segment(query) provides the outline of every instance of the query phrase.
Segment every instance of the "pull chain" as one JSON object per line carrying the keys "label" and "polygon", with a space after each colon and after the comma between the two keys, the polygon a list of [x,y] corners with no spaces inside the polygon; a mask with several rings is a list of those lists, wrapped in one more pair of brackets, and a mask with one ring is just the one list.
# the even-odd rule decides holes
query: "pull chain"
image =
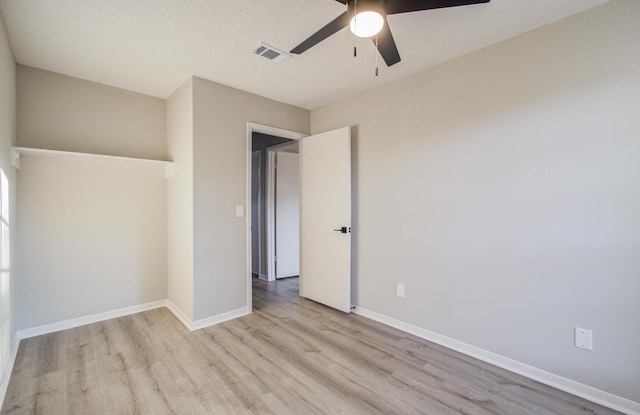
{"label": "pull chain", "polygon": [[[355,18],[356,15],[357,17],[357,0],[354,1],[354,25],[357,32],[357,18]],[[356,36],[353,36],[354,40],[353,56],[356,57],[357,57],[357,40]]]}
{"label": "pull chain", "polygon": [[379,70],[378,67],[378,57],[379,53],[378,46],[378,36],[376,33],[375,40],[375,75],[377,78]]}

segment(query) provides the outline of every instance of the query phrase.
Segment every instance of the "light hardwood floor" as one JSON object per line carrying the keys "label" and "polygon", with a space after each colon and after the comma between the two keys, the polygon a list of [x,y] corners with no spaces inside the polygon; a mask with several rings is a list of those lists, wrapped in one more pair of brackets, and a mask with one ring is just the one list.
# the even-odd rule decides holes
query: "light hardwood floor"
{"label": "light hardwood floor", "polygon": [[616,412],[356,315],[346,315],[297,296],[298,279],[288,279],[270,283],[254,281],[254,314],[190,333],[168,310],[163,308],[25,340],[21,343],[1,414],[356,414],[612,414]]}

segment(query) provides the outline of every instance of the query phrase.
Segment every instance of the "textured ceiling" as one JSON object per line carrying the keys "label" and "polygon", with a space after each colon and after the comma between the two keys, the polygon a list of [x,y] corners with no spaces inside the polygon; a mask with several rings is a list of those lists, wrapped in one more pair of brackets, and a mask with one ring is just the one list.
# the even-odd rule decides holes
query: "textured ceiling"
{"label": "textured ceiling", "polygon": [[[345,6],[332,0],[0,0],[0,12],[18,63],[151,95],[166,98],[193,74],[200,77],[304,108],[312,109],[412,74],[443,62],[604,3],[609,0],[494,0],[485,4],[389,16],[389,23],[403,61],[388,69],[380,59],[380,75],[373,76],[377,52],[369,39],[356,39],[346,28],[305,53],[278,64],[255,55],[251,52],[261,41],[287,51],[344,11]],[[354,43],[358,46],[358,58],[352,56]]]}

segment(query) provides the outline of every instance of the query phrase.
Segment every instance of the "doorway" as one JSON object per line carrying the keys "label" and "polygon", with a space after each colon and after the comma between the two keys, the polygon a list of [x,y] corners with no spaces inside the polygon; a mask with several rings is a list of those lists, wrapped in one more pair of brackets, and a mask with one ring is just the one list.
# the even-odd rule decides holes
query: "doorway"
{"label": "doorway", "polygon": [[264,281],[272,281],[278,278],[297,275],[298,249],[298,142],[296,141],[255,132],[252,137],[251,209],[252,247],[252,275]]}
{"label": "doorway", "polygon": [[[276,245],[278,225],[284,225],[291,232],[298,233],[297,227],[292,230],[291,224],[298,221],[297,217],[277,221],[276,212],[284,213],[286,219],[286,211],[292,208],[291,204],[278,208],[277,198],[275,193],[278,188],[276,181],[275,163],[279,158],[287,164],[298,163],[290,159],[297,157],[297,147],[300,139],[307,135],[257,124],[249,123],[247,134],[247,167],[248,171],[247,196],[247,204],[249,212],[247,212],[247,248],[250,253],[248,260],[247,305],[252,310],[252,291],[253,277],[264,281],[275,280],[277,276],[288,276],[286,270],[286,260],[279,269],[273,261],[278,259],[276,255]],[[296,257],[293,266],[298,262],[299,256],[297,252],[287,254],[290,259],[292,254]],[[280,185],[280,191],[287,187],[291,190],[292,183]],[[277,271],[286,271],[279,275]],[[283,237],[290,241],[291,237]],[[288,197],[281,195],[281,199]],[[297,247],[298,241],[293,244]],[[285,259],[281,256],[280,260]]]}

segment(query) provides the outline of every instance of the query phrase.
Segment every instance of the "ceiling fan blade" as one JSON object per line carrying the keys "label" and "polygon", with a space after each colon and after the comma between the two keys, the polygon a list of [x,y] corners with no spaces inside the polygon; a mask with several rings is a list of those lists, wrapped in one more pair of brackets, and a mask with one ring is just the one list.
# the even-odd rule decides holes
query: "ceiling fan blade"
{"label": "ceiling fan blade", "polygon": [[290,51],[290,53],[296,54],[300,54],[312,47],[349,25],[349,18],[348,13],[346,10],[345,12],[323,27]]}
{"label": "ceiling fan blade", "polygon": [[391,0],[386,3],[386,10],[387,14],[393,14],[418,11],[425,10],[461,6],[485,3],[489,2],[491,0]]}
{"label": "ceiling fan blade", "polygon": [[[377,47],[379,52],[383,58],[387,66],[391,66],[401,61],[400,55],[396,45],[387,21],[386,20],[383,27],[377,36]],[[372,39],[375,45],[376,39],[374,36]]]}

